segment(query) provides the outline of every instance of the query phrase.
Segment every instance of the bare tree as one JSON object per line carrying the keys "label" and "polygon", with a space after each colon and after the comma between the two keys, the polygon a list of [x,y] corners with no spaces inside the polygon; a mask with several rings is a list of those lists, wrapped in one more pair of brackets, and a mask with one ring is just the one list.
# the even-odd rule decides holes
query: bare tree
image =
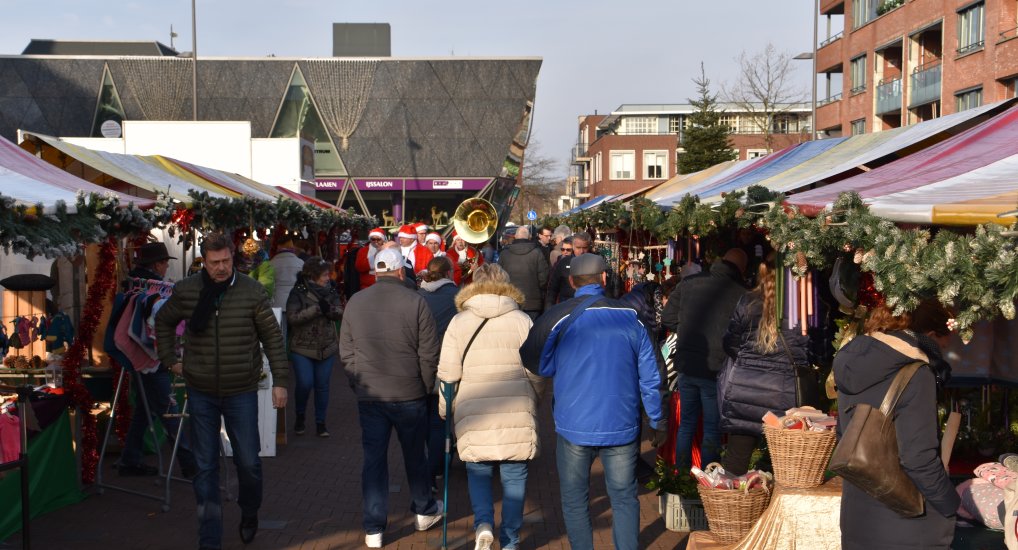
{"label": "bare tree", "polygon": [[524,157],[520,193],[511,216],[511,221],[521,224],[529,223],[526,217],[527,212],[532,209],[536,211],[540,217],[557,212],[557,200],[565,191],[566,184],[565,178],[561,176],[562,169],[556,160],[544,155],[537,140],[532,139],[528,145]]}
{"label": "bare tree", "polygon": [[738,77],[734,82],[722,84],[721,99],[733,105],[727,110],[746,113],[755,129],[765,135],[765,143],[769,153],[773,150],[773,134],[777,125],[782,121],[793,106],[808,101],[809,95],[806,90],[796,85],[792,80],[794,69],[791,63],[793,58],[789,53],[777,51],[773,44],[768,43],[763,51],[750,55],[743,51],[736,59],[740,68]]}

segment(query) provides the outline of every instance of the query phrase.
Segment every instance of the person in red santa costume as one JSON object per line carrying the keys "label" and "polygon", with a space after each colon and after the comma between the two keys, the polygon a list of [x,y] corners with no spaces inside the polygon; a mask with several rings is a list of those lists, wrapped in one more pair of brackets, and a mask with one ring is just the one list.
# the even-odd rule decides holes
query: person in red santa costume
{"label": "person in red santa costume", "polygon": [[355,265],[359,278],[361,290],[367,288],[375,283],[374,259],[377,252],[381,250],[386,240],[386,235],[383,229],[379,228],[374,228],[369,233],[369,245],[362,247],[358,250]]}
{"label": "person in red santa costume", "polygon": [[[470,283],[472,279],[471,273],[480,265],[484,263],[483,257],[477,250],[470,246],[459,236],[454,231],[453,236],[453,245],[446,253],[448,258],[452,261],[454,268],[454,280],[457,285],[460,286]],[[463,272],[467,272],[467,277],[463,277]]]}
{"label": "person in red santa costume", "polygon": [[414,226],[408,224],[400,227],[398,234],[398,239],[401,253],[413,266],[414,273],[417,274],[427,269],[428,262],[433,258],[432,252],[426,247],[418,243],[417,233]]}
{"label": "person in red santa costume", "polygon": [[426,244],[426,237],[430,227],[422,222],[417,223],[413,224],[418,242],[418,244],[422,246]]}
{"label": "person in red santa costume", "polygon": [[434,257],[439,257],[446,256],[446,252],[442,250],[442,238],[437,232],[433,232],[428,234],[425,240],[425,245],[432,253]]}

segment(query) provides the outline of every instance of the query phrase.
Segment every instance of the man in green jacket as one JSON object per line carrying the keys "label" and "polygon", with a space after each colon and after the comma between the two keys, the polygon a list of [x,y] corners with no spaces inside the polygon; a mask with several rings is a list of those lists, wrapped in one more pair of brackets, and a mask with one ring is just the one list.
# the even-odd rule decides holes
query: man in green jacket
{"label": "man in green jacket", "polygon": [[[223,234],[212,234],[201,243],[205,266],[200,272],[177,283],[172,296],[156,315],[157,347],[160,361],[186,380],[192,450],[199,470],[193,482],[198,511],[200,549],[218,549],[222,545],[222,513],[219,487],[220,419],[224,417],[238,475],[239,494],[237,501],[242,513],[239,531],[243,543],[251,542],[258,530],[257,513],[262,500],[262,476],[261,472],[257,390],[262,368],[262,350],[268,358],[272,376],[272,401],[275,408],[283,408],[287,400],[288,367],[280,328],[273,315],[268,295],[257,281],[235,270],[233,264],[233,243]],[[176,358],[176,328],[180,321],[187,321],[182,361]]]}

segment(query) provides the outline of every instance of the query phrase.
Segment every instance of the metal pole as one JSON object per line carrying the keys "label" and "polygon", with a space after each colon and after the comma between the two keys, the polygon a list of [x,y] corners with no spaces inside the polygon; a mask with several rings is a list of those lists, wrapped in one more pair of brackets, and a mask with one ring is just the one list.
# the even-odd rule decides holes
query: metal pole
{"label": "metal pole", "polygon": [[811,105],[812,109],[811,130],[811,140],[817,140],[817,122],[816,118],[817,100],[817,84],[816,80],[817,74],[817,51],[818,29],[818,10],[819,0],[813,0],[814,8],[814,13],[813,17],[814,21],[813,38],[812,72],[811,76],[812,86],[812,101]]}
{"label": "metal pole", "polygon": [[192,116],[194,121],[198,121],[197,92],[197,51],[196,28],[196,0],[192,0],[192,75],[193,79],[192,84]]}

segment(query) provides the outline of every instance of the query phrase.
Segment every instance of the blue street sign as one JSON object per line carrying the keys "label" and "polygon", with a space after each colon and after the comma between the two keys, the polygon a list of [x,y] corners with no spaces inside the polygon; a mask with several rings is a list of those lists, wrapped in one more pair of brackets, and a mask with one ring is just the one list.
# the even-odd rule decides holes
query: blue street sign
{"label": "blue street sign", "polygon": [[529,210],[527,214],[527,219],[533,221],[537,219],[537,214],[535,210]]}

